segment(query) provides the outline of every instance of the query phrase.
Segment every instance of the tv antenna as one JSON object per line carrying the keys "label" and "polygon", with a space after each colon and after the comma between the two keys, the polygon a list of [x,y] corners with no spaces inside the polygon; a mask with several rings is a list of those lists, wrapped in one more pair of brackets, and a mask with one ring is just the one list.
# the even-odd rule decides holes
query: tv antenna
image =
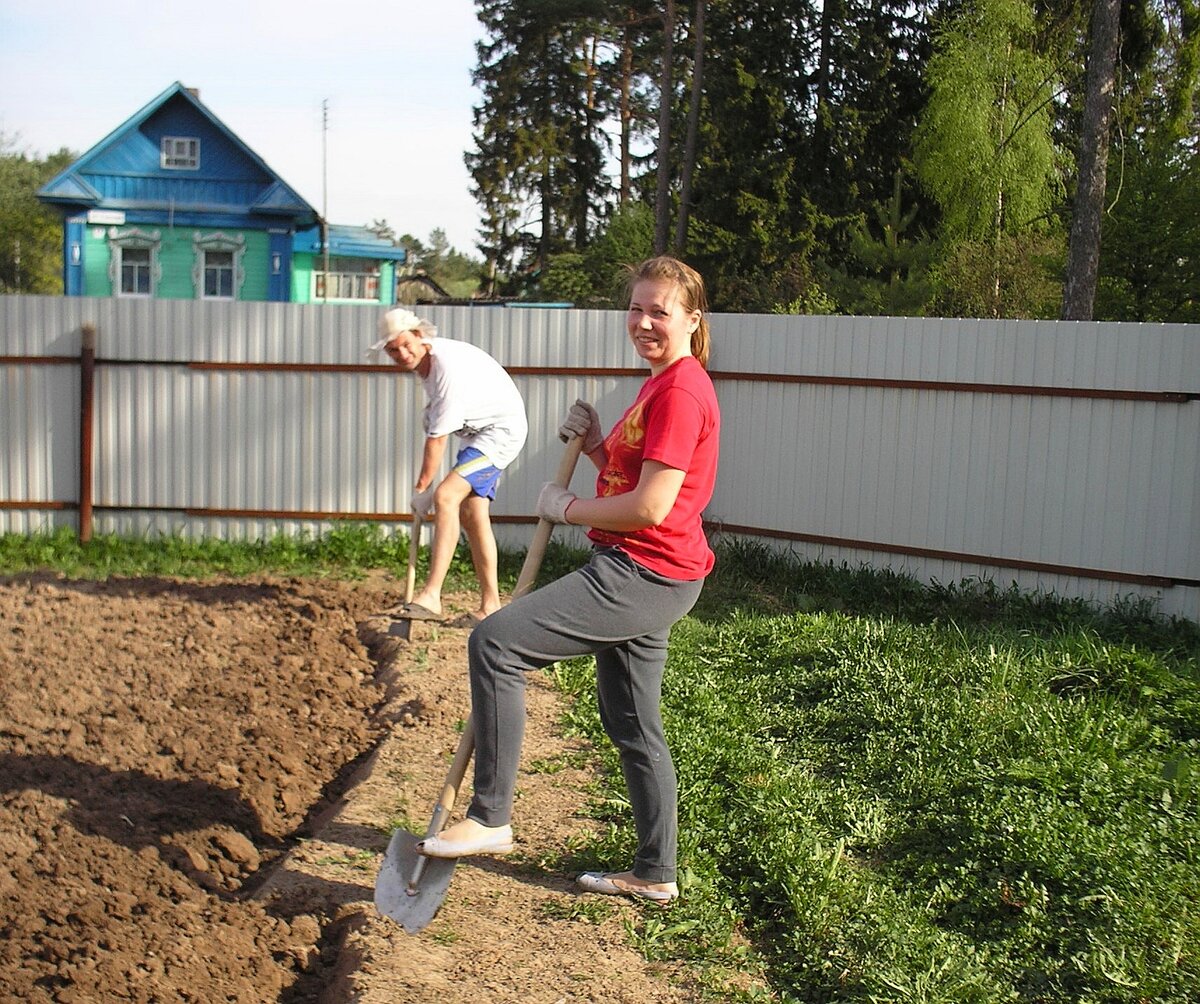
{"label": "tv antenna", "polygon": [[328,121],[328,99],[322,100],[322,228],[323,262],[324,280],[322,286],[322,300],[326,301],[328,297],[328,289],[330,281],[329,260],[329,240],[327,180],[327,143]]}

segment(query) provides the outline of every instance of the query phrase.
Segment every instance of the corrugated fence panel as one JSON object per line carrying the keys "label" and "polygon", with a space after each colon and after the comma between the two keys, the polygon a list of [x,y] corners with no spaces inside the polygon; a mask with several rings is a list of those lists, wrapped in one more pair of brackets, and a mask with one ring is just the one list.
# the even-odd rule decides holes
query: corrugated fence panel
{"label": "corrugated fence panel", "polygon": [[[1200,404],[1036,392],[1041,388],[1200,393],[1200,334],[1191,326],[939,319],[712,315],[712,359],[723,416],[721,472],[708,516],[716,523],[776,536],[807,556],[904,568],[924,578],[951,581],[970,575],[1101,598],[1131,592],[1160,597],[1165,611],[1199,616],[1200,595]],[[177,532],[249,537],[327,528],[325,513],[384,517],[385,526],[404,525],[420,458],[422,395],[418,380],[367,354],[381,311],[371,307],[0,296],[0,413],[5,443],[0,455],[0,530],[21,532],[77,522],[79,446],[79,366],[57,357],[79,357],[82,323],[97,328],[93,487],[97,530]],[[529,517],[540,483],[552,477],[562,451],[555,430],[576,397],[590,399],[610,426],[634,397],[645,373],[626,336],[623,312],[435,306],[419,308],[447,336],[480,345],[513,370],[531,421],[528,446],[506,474],[494,511],[498,517]],[[1096,579],[1087,570],[1189,580],[1174,587]],[[499,520],[501,542],[522,543],[529,527]],[[589,492],[594,472],[585,460],[572,485]]]}
{"label": "corrugated fence panel", "polygon": [[[0,504],[9,499],[37,504],[28,508],[0,509],[0,530],[25,533],[76,525],[76,514],[70,509],[48,508],[63,500],[74,502],[79,496],[79,366],[15,362],[0,368],[0,433],[5,445],[0,451]],[[80,326],[89,316],[82,303],[71,303],[55,297],[0,297],[0,354],[15,358],[78,356],[80,351]]]}
{"label": "corrugated fence panel", "polygon": [[[0,499],[26,499],[45,504],[78,497],[79,469],[78,370],[68,367],[23,366],[17,365],[0,370],[0,433],[11,448],[0,450]],[[73,514],[43,509],[35,511],[0,513],[0,521],[6,516],[16,519],[18,533],[74,523]],[[37,449],[23,448],[36,443]]]}
{"label": "corrugated fence panel", "polygon": [[[711,515],[718,521],[829,540],[792,545],[803,553],[840,560],[898,564],[929,578],[937,566],[957,577],[976,573],[1009,581],[1004,560],[1197,580],[1196,444],[1200,442],[1200,405],[952,389],[763,384],[731,381],[719,384],[726,426],[720,482]],[[1196,393],[1200,386],[1197,331],[1174,326],[860,318],[794,319],[784,335],[760,318],[726,318],[728,341],[740,349],[736,363],[714,351],[714,368],[871,379]],[[885,554],[852,543],[993,557],[995,565]],[[1173,596],[1180,610],[1196,616],[1196,589],[1135,588],[1126,584],[1097,587],[1104,596],[1124,591]],[[1072,591],[1097,582],[1066,574],[1016,573],[1049,589]]]}

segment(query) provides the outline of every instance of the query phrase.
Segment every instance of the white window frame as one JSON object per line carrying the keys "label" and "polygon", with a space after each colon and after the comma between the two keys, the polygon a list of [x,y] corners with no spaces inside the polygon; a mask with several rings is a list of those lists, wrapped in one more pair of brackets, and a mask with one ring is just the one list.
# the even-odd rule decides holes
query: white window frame
{"label": "white window frame", "polygon": [[381,262],[373,259],[359,259],[342,256],[331,256],[329,274],[332,278],[332,295],[325,296],[326,273],[323,268],[324,258],[319,254],[315,259],[311,285],[311,297],[313,302],[379,302],[382,276]]}
{"label": "white window frame", "polygon": [[[109,275],[114,296],[125,298],[153,298],[161,277],[161,267],[158,253],[161,237],[161,231],[144,231],[135,227],[123,230],[113,227],[108,230],[109,256]],[[148,290],[144,292],[128,291],[124,290],[124,255],[127,250],[148,251]]]}
{"label": "white window frame", "polygon": [[[201,294],[202,299],[217,299],[232,300],[236,299],[234,252],[209,249],[203,251]],[[214,280],[217,292],[209,291],[210,278]],[[217,256],[221,256],[226,260],[219,262],[212,260]],[[228,293],[224,292],[223,287],[228,284]]]}
{"label": "white window frame", "polygon": [[[197,299],[230,301],[239,299],[240,294],[245,278],[243,259],[245,250],[245,236],[241,234],[231,235],[219,231],[212,233],[193,232],[194,260],[192,274],[194,294]],[[232,294],[228,296],[213,296],[206,293],[205,279],[208,266],[207,259],[208,252],[228,253],[232,254]]]}
{"label": "white window frame", "polygon": [[170,170],[200,170],[200,139],[196,137],[162,136],[160,143],[160,164],[162,168]]}
{"label": "white window frame", "polygon": [[[124,297],[152,297],[154,287],[152,276],[153,255],[150,249],[127,246],[117,248],[119,259],[118,271],[119,275],[119,286],[118,295]],[[145,257],[144,261],[130,262],[135,255]],[[126,277],[131,277],[130,288],[126,288]],[[144,281],[145,289],[140,288]]]}

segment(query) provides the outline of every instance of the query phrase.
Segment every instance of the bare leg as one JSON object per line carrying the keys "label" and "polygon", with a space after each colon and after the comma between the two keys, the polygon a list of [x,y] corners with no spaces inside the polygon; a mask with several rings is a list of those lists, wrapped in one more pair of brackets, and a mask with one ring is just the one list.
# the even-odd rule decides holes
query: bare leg
{"label": "bare leg", "polygon": [[474,567],[480,590],[480,606],[476,612],[478,616],[485,617],[502,607],[498,586],[498,564],[497,547],[490,519],[490,500],[472,493],[461,505],[462,524],[468,538]]}
{"label": "bare leg", "polygon": [[434,497],[435,512],[433,541],[431,545],[429,573],[423,587],[413,596],[413,601],[438,614],[442,614],[441,591],[458,543],[460,528],[460,507],[467,496],[473,494],[470,484],[456,472],[451,471],[437,487]]}

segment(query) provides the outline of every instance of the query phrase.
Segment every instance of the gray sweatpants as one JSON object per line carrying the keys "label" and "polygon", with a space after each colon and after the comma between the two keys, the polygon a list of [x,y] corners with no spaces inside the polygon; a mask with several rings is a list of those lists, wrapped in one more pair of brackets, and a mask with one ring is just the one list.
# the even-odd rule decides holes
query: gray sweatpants
{"label": "gray sweatpants", "polygon": [[604,729],[619,751],[639,841],[633,871],[638,878],[655,883],[675,880],[677,835],[676,774],[663,733],[659,704],[670,628],[694,606],[703,582],[670,579],[645,569],[615,547],[597,551],[586,566],[516,600],[483,620],[472,632],[468,644],[473,721],[476,738],[474,796],[466,815],[487,826],[500,826],[510,822],[525,721],[525,673],[563,659],[590,654],[596,656],[598,704]]}

